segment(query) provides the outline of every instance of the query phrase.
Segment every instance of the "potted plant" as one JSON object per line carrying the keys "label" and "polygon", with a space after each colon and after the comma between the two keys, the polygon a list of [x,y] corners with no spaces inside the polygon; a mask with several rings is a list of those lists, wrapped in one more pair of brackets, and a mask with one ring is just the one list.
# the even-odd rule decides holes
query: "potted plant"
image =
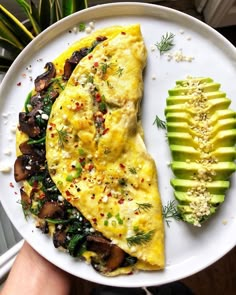
{"label": "potted plant", "polygon": [[24,11],[29,24],[28,27],[20,21],[9,11],[0,4],[0,47],[4,49],[0,53],[0,72],[6,72],[18,54],[23,50],[26,45],[34,39],[34,37],[41,33],[45,29],[62,18],[83,9],[88,7],[87,0],[41,0],[37,1],[38,5],[32,0],[15,0]]}

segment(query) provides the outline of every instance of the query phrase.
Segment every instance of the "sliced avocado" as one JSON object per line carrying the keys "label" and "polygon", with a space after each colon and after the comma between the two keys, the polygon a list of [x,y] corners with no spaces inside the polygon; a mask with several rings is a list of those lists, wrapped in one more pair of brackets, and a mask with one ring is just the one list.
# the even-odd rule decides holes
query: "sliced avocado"
{"label": "sliced avocado", "polygon": [[208,108],[205,110],[208,112],[211,114],[212,114],[218,110],[227,109],[229,106],[231,102],[231,100],[227,98],[215,98],[217,99],[213,99],[209,101],[208,102]]}
{"label": "sliced avocado", "polygon": [[181,132],[168,132],[167,134],[168,140],[170,145],[177,145],[190,146],[197,147],[197,143],[195,142],[194,142],[193,138],[189,133]]}
{"label": "sliced avocado", "polygon": [[170,132],[189,132],[189,124],[186,122],[167,122],[166,127],[167,127],[167,131]]}
{"label": "sliced avocado", "polygon": [[[171,184],[176,191],[187,192],[189,189],[199,187],[203,184],[199,181],[195,180],[182,179],[178,179],[174,178],[176,179],[171,179]],[[229,181],[225,181],[222,180],[218,181],[206,182],[206,187],[211,194],[225,194],[226,191],[229,187]]]}
{"label": "sliced avocado", "polygon": [[218,110],[213,114],[212,115],[209,120],[209,124],[213,126],[214,125],[216,124],[218,120],[226,119],[231,118],[236,118],[236,112],[232,111],[234,110],[229,109],[225,109],[223,110]]}
{"label": "sliced avocado", "polygon": [[236,129],[236,118],[229,118],[225,119],[219,120],[218,121],[214,126],[212,129],[211,133],[211,137],[212,137],[216,136],[219,131],[227,130],[232,129]]}
{"label": "sliced avocado", "polygon": [[179,162],[175,161],[171,163],[171,167],[175,176],[180,179],[196,179],[196,177],[200,177],[201,176],[204,180],[204,176],[206,179],[219,180],[228,180],[232,173],[235,172],[236,168],[236,164],[233,162],[220,162],[209,165],[204,166],[200,163],[192,162]]}
{"label": "sliced avocado", "polygon": [[193,86],[184,87],[178,86],[175,88],[168,91],[168,92],[170,96],[183,95],[188,95],[199,89],[201,89],[202,92],[218,91],[221,85],[218,83],[214,83],[208,83],[200,84],[197,88]]}
{"label": "sliced avocado", "polygon": [[170,145],[170,149],[172,154],[172,157],[174,161],[187,161],[191,159],[192,161],[201,159],[200,158],[200,152],[195,149],[194,147],[190,146],[174,145]]}
{"label": "sliced avocado", "polygon": [[[206,83],[210,83],[213,82],[213,79],[209,77],[195,77],[191,78],[191,84],[192,82],[196,83],[198,82],[200,84]],[[189,80],[183,79],[185,80],[178,80],[176,81],[176,85],[185,86],[188,81]]]}
{"label": "sliced avocado", "polygon": [[210,153],[210,157],[217,159],[218,161],[225,162],[235,161],[236,157],[236,147],[234,146],[232,147],[222,147],[218,148],[212,152]]}
{"label": "sliced avocado", "polygon": [[229,130],[223,130],[218,132],[210,141],[210,143],[213,147],[213,149],[215,149],[221,147],[227,147],[234,146],[236,142],[236,129],[231,129]]}
{"label": "sliced avocado", "polygon": [[192,119],[191,115],[185,112],[178,112],[174,113],[175,112],[171,113],[167,113],[166,116],[166,121],[169,122],[186,122],[190,124],[191,124],[193,120]]}
{"label": "sliced avocado", "polygon": [[230,185],[230,175],[236,171],[236,149],[235,145],[236,141],[236,113],[229,109],[231,101],[226,95],[226,93],[219,90],[220,84],[215,82],[210,78],[198,77],[176,81],[176,87],[170,90],[165,111],[167,126],[167,135],[173,161],[171,164],[171,168],[176,178],[171,179],[171,185],[173,186],[175,197],[179,204],[177,207],[183,220],[198,226],[211,215],[215,212],[219,204],[223,202],[225,198],[225,194]]}
{"label": "sliced avocado", "polygon": [[[187,192],[183,192],[175,191],[174,193],[176,200],[178,200],[179,203],[183,205],[186,205],[192,202],[193,201],[193,197],[189,194]],[[223,202],[225,198],[224,194],[212,194],[211,196],[210,203],[213,205],[218,205]]]}
{"label": "sliced avocado", "polygon": [[[187,102],[193,98],[193,96],[191,95],[181,95],[177,96],[169,96],[166,101],[167,103],[167,107],[168,105],[183,104]],[[205,93],[207,100],[209,100],[217,98],[222,98],[226,97],[226,93],[221,91],[217,91],[213,92],[209,92]]]}

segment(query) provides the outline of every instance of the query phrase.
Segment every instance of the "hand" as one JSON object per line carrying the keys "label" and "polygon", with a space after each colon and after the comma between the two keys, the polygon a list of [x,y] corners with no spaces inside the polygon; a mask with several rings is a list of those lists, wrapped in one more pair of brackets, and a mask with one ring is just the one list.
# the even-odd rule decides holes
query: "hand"
{"label": "hand", "polygon": [[58,268],[49,262],[41,256],[26,242],[25,242],[22,248],[17,256],[9,275],[6,281],[3,289],[0,293],[2,295],[25,295],[29,294],[36,295],[50,295],[54,294],[61,295],[65,295],[70,294],[70,289],[73,276],[72,276]]}

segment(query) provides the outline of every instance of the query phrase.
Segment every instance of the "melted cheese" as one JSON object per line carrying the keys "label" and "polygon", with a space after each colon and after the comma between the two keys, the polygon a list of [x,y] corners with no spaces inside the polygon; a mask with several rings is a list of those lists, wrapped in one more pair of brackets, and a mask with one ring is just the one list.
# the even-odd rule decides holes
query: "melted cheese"
{"label": "melted cheese", "polygon": [[[121,248],[127,253],[140,259],[135,268],[150,270],[160,269],[164,267],[164,233],[162,217],[162,208],[158,189],[156,169],[154,161],[147,152],[142,137],[142,130],[138,117],[139,107],[143,91],[142,71],[146,63],[146,51],[139,25],[132,25],[119,29],[113,28],[113,35],[108,39],[97,46],[91,54],[82,59],[74,71],[65,89],[54,103],[48,125],[46,140],[46,156],[51,176],[63,196],[89,220],[94,228]],[[137,244],[130,242],[138,233],[142,233],[146,238],[145,242]]]}

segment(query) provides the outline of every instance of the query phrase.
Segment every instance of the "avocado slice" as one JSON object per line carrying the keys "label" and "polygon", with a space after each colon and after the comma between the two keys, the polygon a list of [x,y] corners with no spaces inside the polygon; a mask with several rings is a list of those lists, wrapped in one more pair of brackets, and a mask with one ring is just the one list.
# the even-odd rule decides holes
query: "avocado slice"
{"label": "avocado slice", "polygon": [[[183,104],[187,102],[193,98],[193,96],[191,95],[179,95],[177,96],[169,96],[166,101],[167,105]],[[221,91],[216,91],[212,92],[209,92],[205,93],[207,100],[210,100],[216,98],[222,98],[226,97],[226,93]]]}
{"label": "avocado slice", "polygon": [[200,152],[195,149],[194,147],[190,146],[174,145],[170,145],[170,148],[172,156],[173,161],[190,161],[190,159],[193,161],[199,160],[200,158]]}
{"label": "avocado slice", "polygon": [[183,220],[192,224],[198,226],[216,212],[219,205],[224,202],[226,191],[230,188],[231,175],[236,171],[236,149],[235,145],[236,141],[236,111],[229,109],[231,101],[226,95],[226,93],[220,90],[220,84],[215,82],[210,77],[201,77],[191,78],[176,81],[176,86],[172,89],[168,91],[169,95],[166,101],[165,113],[167,124],[167,135],[172,157],[171,168],[175,177],[171,179],[171,184],[174,189],[174,194],[176,199],[179,203],[177,207]]}
{"label": "avocado slice", "polygon": [[[175,191],[174,194],[175,197],[181,205],[185,205],[189,204],[193,201],[193,197],[186,192]],[[224,194],[211,194],[211,197],[209,203],[213,205],[213,206],[217,206],[221,203],[224,202],[225,196]]]}
{"label": "avocado slice", "polygon": [[232,173],[235,172],[236,168],[236,164],[233,162],[220,162],[209,165],[205,165],[205,166],[200,163],[195,162],[197,161],[189,162],[190,161],[184,162],[180,162],[174,161],[171,163],[171,167],[174,174],[177,178],[184,179],[193,179],[197,177],[199,174],[199,176],[204,174],[206,178],[206,179],[215,180],[219,180],[223,179],[228,180]]}
{"label": "avocado slice", "polygon": [[204,185],[209,192],[209,193],[214,194],[225,194],[226,191],[229,187],[229,181],[227,181],[219,180],[210,182],[202,183],[203,182],[197,180],[181,179],[173,178],[175,179],[171,179],[171,184],[173,187],[175,191],[187,192],[187,191],[191,189],[195,189]]}

